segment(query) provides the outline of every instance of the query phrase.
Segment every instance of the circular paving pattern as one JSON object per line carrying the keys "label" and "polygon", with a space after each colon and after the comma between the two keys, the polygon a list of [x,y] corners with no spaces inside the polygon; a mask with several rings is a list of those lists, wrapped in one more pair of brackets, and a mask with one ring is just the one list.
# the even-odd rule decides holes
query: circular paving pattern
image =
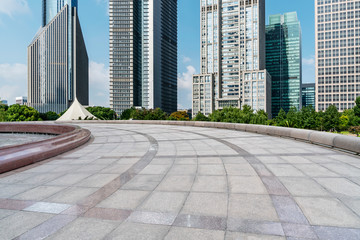
{"label": "circular paving pattern", "polygon": [[179,126],[151,125],[89,124],[79,125],[91,131],[95,140],[82,147],[37,165],[0,175],[0,239],[155,239],[192,239],[196,240],[223,239],[229,240],[236,239],[360,239],[360,157],[293,140],[231,130]]}

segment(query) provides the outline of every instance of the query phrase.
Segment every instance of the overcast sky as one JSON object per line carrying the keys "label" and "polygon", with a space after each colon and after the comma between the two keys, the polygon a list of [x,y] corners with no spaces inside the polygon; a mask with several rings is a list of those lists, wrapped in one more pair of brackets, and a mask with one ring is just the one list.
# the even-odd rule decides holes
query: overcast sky
{"label": "overcast sky", "polygon": [[[41,25],[41,0],[0,0],[0,98],[8,100],[10,104],[14,104],[16,96],[27,96],[27,47]],[[79,15],[90,61],[90,105],[109,106],[109,73],[108,68],[109,64],[108,41],[108,0],[79,0]],[[191,85],[192,75],[200,72],[200,0],[178,0],[178,18],[179,22],[178,45],[178,102],[179,108],[191,108]],[[303,40],[303,82],[315,82],[314,49],[314,0],[266,0],[266,15],[296,11],[302,26]]]}

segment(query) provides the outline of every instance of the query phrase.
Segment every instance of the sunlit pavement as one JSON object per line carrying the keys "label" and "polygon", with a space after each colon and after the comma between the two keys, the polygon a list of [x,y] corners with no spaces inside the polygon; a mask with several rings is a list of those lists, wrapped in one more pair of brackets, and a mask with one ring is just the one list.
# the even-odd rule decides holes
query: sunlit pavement
{"label": "sunlit pavement", "polygon": [[0,239],[155,239],[203,240],[216,239],[347,239],[360,239],[360,158],[330,149],[293,140],[237,131],[203,128],[154,125],[83,124],[80,126],[90,129],[94,137],[92,141],[79,149],[17,172],[0,175]]}

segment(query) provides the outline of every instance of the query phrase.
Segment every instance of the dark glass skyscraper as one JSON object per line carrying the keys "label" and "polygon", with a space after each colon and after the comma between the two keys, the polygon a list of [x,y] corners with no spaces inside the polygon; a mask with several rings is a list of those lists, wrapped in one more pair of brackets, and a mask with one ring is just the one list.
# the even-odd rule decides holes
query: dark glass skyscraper
{"label": "dark glass skyscraper", "polygon": [[301,108],[301,94],[302,72],[301,34],[301,27],[296,12],[291,12],[283,15],[279,14],[270,16],[269,25],[266,26],[266,67],[272,78],[272,111],[273,117],[276,117],[281,108],[287,112],[292,107]]}
{"label": "dark glass skyscraper", "polygon": [[36,35],[28,48],[28,104],[41,112],[53,111],[58,113],[67,109],[76,97],[82,105],[88,105],[88,94],[89,90],[88,81],[88,57],[77,13],[77,0],[43,0],[42,11],[43,9],[42,22],[42,27]]}
{"label": "dark glass skyscraper", "polygon": [[302,107],[306,107],[311,106],[315,109],[315,104],[316,100],[315,96],[316,94],[315,87],[315,83],[305,83],[307,84],[302,84]]}
{"label": "dark glass skyscraper", "polygon": [[165,111],[170,113],[177,110],[177,0],[110,0],[109,4],[110,22],[110,106],[119,114],[126,109],[136,106],[152,109],[159,107]]}

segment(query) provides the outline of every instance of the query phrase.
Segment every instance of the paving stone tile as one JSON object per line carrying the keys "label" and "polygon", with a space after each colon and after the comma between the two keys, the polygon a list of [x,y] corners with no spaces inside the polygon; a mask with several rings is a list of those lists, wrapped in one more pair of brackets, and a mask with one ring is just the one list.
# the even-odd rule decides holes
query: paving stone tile
{"label": "paving stone tile", "polygon": [[322,164],[322,167],[323,166],[338,174],[342,176],[355,177],[359,177],[360,175],[360,169],[352,166],[341,163],[329,163],[325,164]]}
{"label": "paving stone tile", "polygon": [[58,216],[53,217],[34,228],[26,232],[17,238],[15,239],[18,240],[33,240],[44,239],[51,235],[55,233],[68,224],[76,219],[76,216],[60,215],[56,215]]}
{"label": "paving stone tile", "polygon": [[203,164],[205,165],[199,165],[198,168],[198,175],[215,175],[224,176],[225,174],[225,170],[223,165],[215,164],[211,165],[207,165]]}
{"label": "paving stone tile", "polygon": [[[127,219],[130,216],[131,212],[130,210],[113,209],[107,208],[91,208],[91,209],[85,212],[83,216],[89,218],[101,219],[108,220],[119,221],[123,221]],[[64,214],[68,214],[70,213],[66,211],[62,213]]]}
{"label": "paving stone tile", "polygon": [[195,175],[197,170],[197,166],[192,164],[193,165],[186,165],[180,164],[182,165],[176,164],[175,165],[174,164],[170,170],[169,169],[168,175]]}
{"label": "paving stone tile", "polygon": [[309,239],[317,239],[317,236],[310,225],[303,225],[288,223],[282,223],[282,226],[286,236],[289,237],[293,237]]}
{"label": "paving stone tile", "polygon": [[14,210],[0,209],[0,220],[6,217],[14,214],[18,212]]}
{"label": "paving stone tile", "polygon": [[320,196],[327,197],[331,195],[319,184],[313,180],[309,178],[307,178],[281,177],[280,180],[291,194],[294,196]]}
{"label": "paving stone tile", "polygon": [[199,158],[198,159],[198,163],[201,164],[223,164],[222,159],[219,157],[201,157]]}
{"label": "paving stone tile", "polygon": [[47,183],[46,184],[46,185],[59,186],[70,186],[90,176],[92,174],[86,173],[72,173],[70,174],[66,174],[54,180]]}
{"label": "paving stone tile", "polygon": [[194,180],[195,176],[182,176],[172,175],[168,175],[159,185],[156,189],[158,191],[186,191],[186,192],[190,191],[192,185]]}
{"label": "paving stone tile", "polygon": [[0,229],[2,229],[0,232],[0,239],[12,239],[20,235],[42,223],[52,217],[54,215],[41,213],[24,212],[20,212],[16,213],[0,220]]}
{"label": "paving stone tile", "polygon": [[230,176],[228,177],[229,181],[229,187],[230,193],[239,193],[258,194],[267,194],[267,191],[264,185],[259,177],[253,176]]}
{"label": "paving stone tile", "polygon": [[93,193],[98,189],[96,188],[95,188],[75,187],[72,187],[65,189],[50,197],[46,199],[46,201],[51,202],[62,203],[75,204],[82,199],[87,197]]}
{"label": "paving stone tile", "polygon": [[127,164],[113,164],[105,168],[100,171],[101,173],[116,174],[120,174],[125,172],[133,165]]}
{"label": "paving stone tile", "polygon": [[297,164],[296,167],[297,168],[303,172],[305,174],[311,177],[338,177],[339,175],[317,164]]}
{"label": "paving stone tile", "polygon": [[24,209],[24,211],[35,212],[47,213],[54,214],[58,214],[62,212],[71,207],[71,205],[65,204],[54,203],[44,202],[38,202]]}
{"label": "paving stone tile", "polygon": [[167,234],[170,227],[169,226],[144,224],[129,222],[125,222],[117,228],[110,234],[106,237],[104,238],[108,240],[110,239],[123,240],[155,240],[163,239],[166,235]]}
{"label": "paving stone tile", "polygon": [[228,191],[227,186],[227,180],[225,176],[197,176],[195,180],[194,184],[192,188],[192,191],[199,192],[226,192]]}
{"label": "paving stone tile", "polygon": [[166,174],[168,170],[171,166],[172,165],[159,165],[151,164],[153,165],[149,165],[142,170],[139,174],[144,174],[149,175],[153,174],[158,175],[162,175]]}
{"label": "paving stone tile", "polygon": [[104,200],[97,205],[97,207],[105,208],[109,208],[124,209],[132,210],[139,206],[144,200],[148,195],[149,193],[150,192],[146,191],[124,190],[121,190],[117,191],[109,197]]}
{"label": "paving stone tile", "polygon": [[30,190],[12,197],[12,199],[25,200],[33,200],[40,201],[49,197],[59,192],[65,188],[66,187],[56,186],[40,186]]}
{"label": "paving stone tile", "polygon": [[306,218],[303,214],[301,210],[298,206],[296,202],[289,196],[271,196],[273,203],[279,217],[280,221],[288,223],[307,224],[308,224],[308,222]]}
{"label": "paving stone tile", "polygon": [[181,212],[181,214],[185,214],[205,216],[212,216],[223,217],[227,216],[227,194],[219,193],[201,193],[191,192],[187,199]]}
{"label": "paving stone tile", "polygon": [[288,163],[293,164],[304,164],[308,163],[306,164],[312,163],[312,162],[300,156],[281,156],[280,158],[284,160]]}
{"label": "paving stone tile", "polygon": [[225,230],[227,222],[225,217],[218,217],[206,216],[186,215],[179,215],[173,224],[173,226],[181,227],[196,228],[202,229],[217,230]]}
{"label": "paving stone tile", "polygon": [[267,195],[242,194],[231,194],[229,202],[229,217],[234,218],[254,220],[261,221],[278,221],[278,217],[274,207],[273,207],[271,198]]}
{"label": "paving stone tile", "polygon": [[75,186],[84,187],[102,187],[110,182],[119,176],[116,174],[95,174],[77,183]]}
{"label": "paving stone tile", "polygon": [[236,232],[251,233],[253,234],[268,235],[285,236],[282,227],[280,223],[278,222],[260,221],[248,220],[233,218],[229,218],[228,221],[228,231]]}
{"label": "paving stone tile", "polygon": [[100,220],[88,218],[79,218],[74,221],[54,234],[48,237],[47,239],[57,240],[64,239],[70,240],[87,239],[93,239],[95,240],[104,238],[108,234],[115,229],[118,225],[118,223],[113,221]]}
{"label": "paving stone tile", "polygon": [[30,185],[16,184],[13,184],[9,185],[5,185],[1,187],[0,196],[0,198],[9,198],[13,196],[24,192],[36,187],[35,185]]}
{"label": "paving stone tile", "polygon": [[269,170],[273,172],[275,176],[282,177],[286,176],[293,177],[301,177],[305,176],[304,174],[293,166],[289,164],[267,164],[267,166],[269,169]]}
{"label": "paving stone tile", "polygon": [[266,235],[260,235],[243,233],[235,232],[230,232],[230,231],[226,233],[226,235],[225,240],[286,240],[286,238],[285,237]]}
{"label": "paving stone tile", "polygon": [[226,172],[228,175],[243,176],[257,176],[257,175],[255,171],[251,166],[250,164],[225,164]]}
{"label": "paving stone tile", "polygon": [[311,224],[314,225],[327,226],[360,228],[360,219],[353,212],[348,209],[338,200],[334,198],[322,198],[300,197],[296,197],[295,199],[298,204]]}
{"label": "paving stone tile", "polygon": [[360,239],[360,229],[342,228],[331,227],[319,226],[315,226],[313,227],[316,233],[319,237],[319,239],[334,240],[346,239],[347,240],[356,240]]}
{"label": "paving stone tile", "polygon": [[349,197],[360,198],[360,186],[356,184],[351,182],[348,180],[344,178],[316,178],[315,180],[327,189],[332,192],[339,195]]}
{"label": "paving stone tile", "polygon": [[131,214],[131,216],[130,214],[129,221],[140,223],[150,224],[163,225],[167,225],[171,226],[175,220],[175,219],[177,215],[173,213],[152,212],[143,211],[136,211]]}
{"label": "paving stone tile", "polygon": [[185,240],[183,239],[192,240],[223,240],[224,238],[225,232],[221,231],[210,230],[198,229],[190,228],[172,227],[169,232],[167,236],[164,238],[167,240]]}
{"label": "paving stone tile", "polygon": [[197,158],[195,157],[187,157],[185,158],[177,157],[175,161],[175,164],[197,164]]}
{"label": "paving stone tile", "polygon": [[245,158],[241,157],[233,157],[227,156],[223,156],[221,157],[224,164],[246,164],[247,162]]}
{"label": "paving stone tile", "polygon": [[143,211],[162,212],[167,212],[178,213],[182,207],[185,200],[187,196],[187,193],[181,192],[153,192],[151,195],[138,209]]}

